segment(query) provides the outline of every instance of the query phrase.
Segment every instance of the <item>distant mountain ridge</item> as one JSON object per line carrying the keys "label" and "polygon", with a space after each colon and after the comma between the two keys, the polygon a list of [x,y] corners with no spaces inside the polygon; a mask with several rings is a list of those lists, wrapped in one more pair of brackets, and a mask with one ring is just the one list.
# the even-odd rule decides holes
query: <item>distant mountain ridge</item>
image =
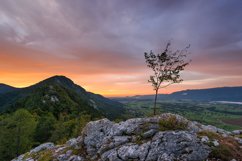
{"label": "distant mountain ridge", "polygon": [[78,113],[82,112],[90,114],[96,116],[102,116],[114,119],[122,114],[124,109],[122,104],[104,97],[87,91],[80,86],[75,84],[72,80],[64,76],[53,76],[38,83],[28,87],[22,88],[17,89],[13,87],[5,85],[0,85],[0,112],[9,111],[13,111],[19,108],[25,108],[33,110],[49,111],[49,110],[57,116],[61,113],[71,113],[73,112]]}
{"label": "distant mountain ridge", "polygon": [[[176,92],[169,94],[159,94],[158,96],[158,100],[163,100],[168,99],[175,100],[173,99],[180,100],[186,100],[205,101],[231,101],[242,102],[242,86],[237,86],[239,87],[222,87],[203,89],[199,89],[185,90]],[[118,98],[113,98],[113,99],[118,101],[133,100],[150,100],[154,99],[154,95],[141,95],[137,96],[128,97]]]}

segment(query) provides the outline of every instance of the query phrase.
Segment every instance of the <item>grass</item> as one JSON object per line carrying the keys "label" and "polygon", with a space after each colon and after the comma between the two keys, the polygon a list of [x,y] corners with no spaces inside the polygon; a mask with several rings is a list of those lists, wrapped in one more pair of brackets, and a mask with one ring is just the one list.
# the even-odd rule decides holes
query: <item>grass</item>
{"label": "grass", "polygon": [[73,155],[77,155],[81,154],[82,149],[81,151],[81,149],[76,149],[72,147],[68,147],[64,149],[61,153],[65,153],[70,150],[71,150]]}
{"label": "grass", "polygon": [[142,140],[143,137],[140,135],[139,134],[136,138],[135,142],[136,144],[141,145],[143,143]]}
{"label": "grass", "polygon": [[160,120],[159,123],[159,127],[160,131],[175,130],[186,130],[187,128],[187,123],[185,122],[181,122],[177,120],[175,116],[170,116],[169,118]]}
{"label": "grass", "polygon": [[218,134],[210,131],[201,131],[196,134],[201,137],[202,136],[207,136],[210,140],[219,139],[222,137]]}
{"label": "grass", "polygon": [[51,150],[44,150],[36,153],[32,153],[32,154],[28,152],[29,153],[26,153],[23,159],[24,160],[29,159],[27,158],[31,158],[35,160],[42,161],[52,161],[53,159]]}
{"label": "grass", "polygon": [[52,152],[50,150],[46,150],[42,152],[39,154],[39,156],[38,161],[52,161],[53,159]]}
{"label": "grass", "polygon": [[[53,156],[53,154],[51,150],[45,150],[35,153],[29,154],[31,153],[26,153],[23,159],[25,160],[29,158],[31,158],[35,160],[42,161],[51,161],[55,159]],[[58,154],[65,154],[68,150],[72,150],[72,155],[77,155],[81,154],[81,149],[77,149],[70,147],[68,147],[66,148]]]}

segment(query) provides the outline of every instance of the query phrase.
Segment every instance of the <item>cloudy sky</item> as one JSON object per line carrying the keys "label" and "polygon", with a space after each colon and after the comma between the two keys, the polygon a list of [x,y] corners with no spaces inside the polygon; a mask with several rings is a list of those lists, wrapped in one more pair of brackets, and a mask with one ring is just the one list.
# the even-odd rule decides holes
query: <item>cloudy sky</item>
{"label": "cloudy sky", "polygon": [[191,44],[190,55],[192,62],[183,74],[184,81],[182,84],[174,85],[162,90],[161,93],[168,93],[179,90],[187,89],[242,85],[242,0],[195,0],[171,0],[78,0],[0,0],[0,82],[19,87],[28,86],[53,75],[65,75],[88,90],[108,96],[120,96],[153,93],[151,86],[147,82],[150,72],[145,63],[143,54],[147,51],[162,51],[167,41],[171,40],[173,49],[179,49]]}

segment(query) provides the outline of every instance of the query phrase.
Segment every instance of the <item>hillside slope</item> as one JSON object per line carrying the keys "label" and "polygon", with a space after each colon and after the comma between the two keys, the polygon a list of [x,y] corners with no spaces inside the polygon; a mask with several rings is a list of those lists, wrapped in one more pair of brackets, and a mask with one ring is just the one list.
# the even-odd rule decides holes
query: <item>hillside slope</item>
{"label": "hillside slope", "polygon": [[60,113],[85,113],[93,115],[94,117],[99,116],[104,116],[110,119],[114,119],[120,116],[124,110],[122,104],[108,99],[99,95],[88,92],[83,88],[77,85],[71,80],[63,76],[54,76],[29,87],[24,88],[7,92],[0,94],[0,112],[9,112],[14,111],[19,108],[24,108],[37,111],[47,111],[53,113],[57,118]]}
{"label": "hillside slope", "polygon": [[127,161],[133,160],[138,161],[168,161],[182,160],[186,161],[221,160],[230,160],[234,159],[238,160],[242,160],[242,139],[238,138],[242,131],[235,131],[231,133],[210,125],[206,126],[196,122],[189,121],[181,116],[168,113],[158,116],[147,118],[136,118],[128,120],[124,122],[114,123],[106,119],[90,122],[86,126],[83,130],[81,136],[72,139],[66,142],[66,144],[56,146],[52,143],[46,143],[39,146],[13,160],[13,161],[34,160],[40,161],[43,160],[47,161],[52,160],[67,161],[65,160],[76,161]]}

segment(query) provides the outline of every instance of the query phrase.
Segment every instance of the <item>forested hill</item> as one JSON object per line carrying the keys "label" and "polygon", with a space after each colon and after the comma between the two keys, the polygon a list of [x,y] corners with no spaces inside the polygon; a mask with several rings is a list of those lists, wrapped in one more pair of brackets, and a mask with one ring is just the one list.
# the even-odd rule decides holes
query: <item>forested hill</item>
{"label": "forested hill", "polygon": [[76,84],[71,80],[64,76],[54,76],[29,87],[16,90],[16,89],[10,87],[5,85],[5,88],[0,88],[0,111],[5,112],[14,111],[19,108],[24,108],[32,110],[41,111],[45,111],[53,113],[57,117],[61,113],[77,113],[84,112],[94,116],[104,116],[109,118],[114,119],[118,117],[122,114],[123,108],[122,104],[106,98],[100,95],[95,94],[87,91],[83,88]]}
{"label": "forested hill", "polygon": [[105,117],[106,117],[112,120],[121,118],[124,112],[124,108],[122,104],[93,93],[87,91],[83,88],[77,85],[71,80],[63,76],[54,76],[29,87],[17,89],[4,85],[1,86],[0,103],[0,108],[1,112],[0,117],[0,160],[10,160],[20,154],[25,152],[42,143],[51,141],[57,144],[61,144],[65,142],[69,139],[80,135],[81,130],[87,122]]}

